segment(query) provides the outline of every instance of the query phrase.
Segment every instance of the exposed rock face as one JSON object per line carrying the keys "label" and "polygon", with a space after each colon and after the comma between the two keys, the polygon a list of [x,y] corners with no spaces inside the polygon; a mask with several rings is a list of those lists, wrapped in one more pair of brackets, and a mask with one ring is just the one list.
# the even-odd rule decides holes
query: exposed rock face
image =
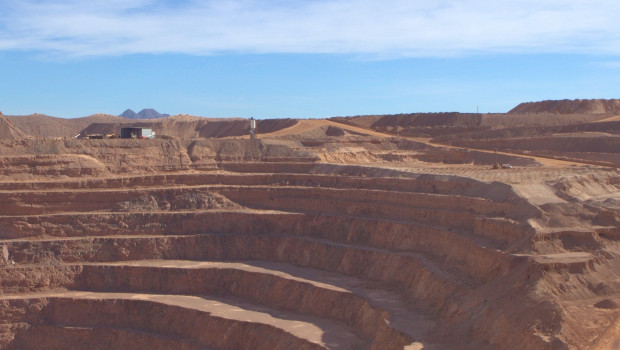
{"label": "exposed rock face", "polygon": [[537,114],[541,113],[564,114],[604,114],[608,113],[613,114],[620,114],[620,99],[612,99],[608,100],[602,99],[579,99],[575,100],[549,100],[537,102],[529,102],[520,104],[508,112],[510,114]]}

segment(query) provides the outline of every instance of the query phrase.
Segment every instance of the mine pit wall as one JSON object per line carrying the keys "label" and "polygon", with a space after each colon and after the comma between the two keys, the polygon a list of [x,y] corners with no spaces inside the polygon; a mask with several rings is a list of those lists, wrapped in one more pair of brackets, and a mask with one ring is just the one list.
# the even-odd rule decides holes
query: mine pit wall
{"label": "mine pit wall", "polygon": [[183,212],[171,213],[167,212],[149,213],[93,213],[81,214],[24,216],[26,217],[0,217],[0,233],[4,239],[30,238],[45,236],[65,237],[106,236],[121,235],[130,236],[153,235],[175,235],[209,233],[227,233],[250,232],[255,234],[278,233],[288,233],[303,216],[302,214],[288,213],[250,213],[235,211],[207,211],[205,212]]}
{"label": "mine pit wall", "polygon": [[[282,309],[346,322],[362,333],[363,338],[370,340],[378,337],[383,338],[396,337],[395,343],[407,344],[414,341],[407,336],[387,326],[384,319],[389,318],[387,312],[373,307],[363,298],[349,292],[336,291],[318,287],[308,283],[265,274],[231,269],[162,269],[126,266],[122,267],[112,266],[94,266],[84,265],[82,274],[77,278],[76,288],[80,290],[98,291],[113,290],[117,292],[142,292],[162,294],[205,295],[225,297],[232,296],[250,300],[275,309]],[[255,288],[260,285],[269,285],[271,288]]]}
{"label": "mine pit wall", "polygon": [[[462,237],[458,233],[438,228],[379,220],[352,218],[344,218],[328,215],[272,214],[223,213],[183,214],[151,214],[102,216],[88,215],[78,215],[72,219],[78,222],[77,227],[63,224],[66,218],[56,216],[33,218],[26,223],[15,223],[18,229],[22,227],[30,234],[81,237],[84,231],[96,236],[113,235],[128,235],[133,236],[157,234],[163,235],[195,234],[200,233],[227,234],[236,233],[260,235],[265,234],[290,235],[319,238],[350,244],[358,244],[398,251],[410,251],[428,254],[444,259],[448,259],[447,264],[458,261],[463,269],[469,274],[483,280],[490,278],[496,273],[502,273],[507,269],[506,256],[494,249],[485,249]],[[147,224],[152,220],[157,220],[157,225]]]}
{"label": "mine pit wall", "polygon": [[532,285],[541,277],[541,272],[536,268],[525,263],[518,265],[511,275],[496,280],[480,289],[477,295],[466,301],[464,307],[468,309],[470,314],[476,315],[470,322],[471,335],[473,339],[481,338],[492,344],[494,349],[565,349],[570,348],[564,340],[558,337],[562,323],[562,307],[550,301],[537,300],[531,296],[534,291]]}
{"label": "mine pit wall", "polygon": [[[370,219],[342,216],[337,206],[331,206],[327,213],[251,213],[229,212],[153,213],[93,213],[69,214],[77,225],[66,225],[67,215],[37,215],[20,218],[0,217],[0,233],[3,238],[21,238],[29,235],[78,236],[89,235],[132,235],[136,238],[88,238],[60,241],[6,241],[2,243],[18,266],[30,263],[86,262],[95,261],[104,262],[147,259],[247,260],[277,261],[322,269],[385,282],[404,290],[405,295],[448,322],[460,322],[470,312],[480,310],[489,315],[474,328],[477,335],[499,345],[507,339],[505,334],[494,334],[493,324],[503,324],[513,330],[522,326],[514,319],[504,319],[501,307],[485,306],[486,301],[466,302],[480,288],[487,288],[487,282],[499,289],[507,289],[495,281],[514,282],[502,280],[507,271],[521,265],[523,261],[513,261],[501,252],[482,248],[461,235],[459,231],[401,222],[389,222],[385,217]],[[281,178],[268,175],[210,177],[216,181],[234,181],[240,183],[299,182],[306,186],[362,186],[395,189],[404,188],[408,191],[475,196],[480,198],[462,198],[464,206],[477,208],[472,212],[459,213],[471,234],[488,238],[494,235],[489,231],[502,230],[505,240],[497,243],[500,248],[522,239],[524,234],[514,221],[475,215],[477,211],[487,214],[523,217],[523,213],[515,213],[507,198],[513,198],[508,186],[499,189],[501,201],[485,200],[487,184],[453,177],[409,175],[410,179],[347,178],[340,176],[298,175],[281,174]],[[49,281],[38,279],[27,283],[17,277],[14,283],[37,291],[47,285],[64,285],[75,272],[69,269],[66,273],[69,277],[55,276]],[[461,271],[449,274],[438,273],[435,266],[416,253],[439,256],[448,265],[459,263]],[[328,174],[350,173],[360,175],[369,170],[362,167],[343,167],[317,166],[312,169]],[[336,197],[330,195],[330,190],[317,190],[320,196],[307,202],[307,208],[322,208]],[[447,212],[441,208],[452,204],[440,195],[432,195],[408,194],[420,202],[437,200],[437,212]],[[252,189],[248,195],[237,194],[237,200],[256,204],[265,189]],[[190,175],[165,177],[171,183],[201,183],[203,178]],[[296,196],[307,196],[310,190],[277,188],[272,193],[286,198],[288,189]],[[151,176],[138,179],[118,179],[126,185],[137,186],[154,181]],[[347,246],[312,240],[307,238],[327,239],[348,244],[369,244],[370,248]],[[206,236],[176,237],[135,237],[156,234],[166,235],[212,233]],[[360,191],[352,195],[356,202],[371,198],[370,191]],[[384,251],[376,251],[375,247],[415,253],[410,255]],[[77,182],[70,185],[79,188],[90,185],[85,182]],[[406,201],[407,194],[400,194],[393,199]],[[450,219],[436,214],[432,221]],[[392,211],[386,206],[383,215],[390,217]],[[389,205],[391,196],[384,192],[384,199]],[[524,337],[520,335],[511,340],[518,343]],[[395,212],[395,216],[404,218],[405,212]],[[293,204],[289,203],[283,206],[290,209]],[[543,346],[533,340],[530,344]],[[494,305],[502,305],[499,298]],[[527,307],[529,313],[536,307]],[[367,207],[359,207],[360,213]]]}
{"label": "mine pit wall", "polygon": [[594,231],[562,230],[544,234],[538,234],[532,238],[532,248],[538,252],[546,254],[570,252],[573,251],[599,251],[603,248],[603,244],[598,233]]}
{"label": "mine pit wall", "polygon": [[93,158],[77,155],[25,155],[21,156],[8,156],[0,157],[0,174],[9,178],[19,178],[22,180],[29,177],[44,176],[82,177],[83,176],[102,176],[108,173],[104,165]]}
{"label": "mine pit wall", "polygon": [[542,151],[552,153],[575,152],[598,152],[605,150],[610,153],[620,153],[620,137],[616,136],[608,136],[604,137],[598,136],[589,136],[585,135],[576,137],[572,136],[556,136],[549,135],[537,138],[530,137],[524,138],[494,139],[486,141],[473,140],[461,141],[460,143],[466,146],[481,148],[496,147],[500,149],[505,149],[526,150],[540,152]]}
{"label": "mine pit wall", "polygon": [[[496,163],[505,164],[510,164],[514,166],[525,167],[538,167],[542,164],[531,158],[515,156],[470,150],[465,149],[461,150],[447,149],[438,148],[434,150],[426,152],[418,158],[421,160],[432,163],[461,164],[488,165],[490,166]],[[485,147],[476,147],[482,149],[489,148]]]}
{"label": "mine pit wall", "polygon": [[[58,259],[66,261],[117,261],[125,259],[134,260],[155,258],[172,259],[210,260],[247,259],[278,261],[319,268],[397,284],[399,289],[406,287],[408,297],[425,304],[430,301],[433,305],[434,296],[429,294],[440,293],[436,298],[469,304],[455,309],[445,307],[438,312],[444,319],[454,321],[464,319],[466,311],[453,311],[474,308],[468,313],[475,312],[484,304],[485,316],[477,321],[476,333],[497,344],[506,344],[506,333],[493,334],[497,325],[501,324],[513,330],[520,329],[519,323],[514,324],[514,318],[506,319],[506,314],[500,306],[507,300],[528,294],[515,291],[517,285],[523,286],[523,282],[516,282],[512,274],[508,281],[502,276],[480,288],[498,290],[490,295],[495,295],[496,300],[478,301],[474,290],[463,296],[444,294],[452,289],[446,281],[442,282],[431,275],[417,264],[406,263],[403,258],[372,252],[354,252],[355,249],[323,246],[319,243],[311,246],[306,257],[298,257],[302,247],[308,249],[307,242],[300,242],[293,238],[288,238],[278,243],[275,237],[181,237],[132,239],[128,238],[86,239],[65,241],[65,248],[62,241],[28,242],[12,242],[10,243],[35,254],[23,255],[32,258],[37,254],[41,254],[38,262],[44,261],[52,263]],[[24,276],[23,281],[37,280],[29,276],[28,266],[24,266],[17,249],[11,248],[10,250]],[[35,284],[34,289],[41,288],[46,284],[61,286],[70,282],[70,278],[55,277],[52,281],[40,281]],[[523,317],[528,313],[541,312],[529,299],[522,299],[524,311],[519,313]],[[513,335],[515,343],[543,348],[545,343],[537,343],[533,340],[525,340],[522,335]],[[75,266],[64,270],[70,277],[76,274]],[[427,294],[420,295],[410,289],[420,289]],[[41,274],[51,276],[53,267]],[[406,277],[410,282],[403,280],[402,271],[407,271]],[[57,252],[60,256],[51,256],[45,252]],[[362,263],[371,268],[359,270]],[[19,288],[23,287],[18,277],[16,283]],[[112,286],[117,283],[112,280],[108,286]],[[456,287],[462,294],[463,287]],[[412,271],[415,275],[422,274],[417,277],[411,276]],[[26,288],[33,288],[30,284],[26,284]],[[161,282],[161,277],[153,280]],[[480,295],[489,295],[482,291]],[[553,313],[553,307],[547,311]],[[119,274],[119,278],[126,278]]]}
{"label": "mine pit wall", "polygon": [[[220,162],[316,162],[320,159],[312,152],[298,150],[282,145],[269,144],[262,140],[212,140],[202,141],[180,140],[135,140],[131,139],[99,140],[69,139],[65,140],[43,139],[26,139],[17,141],[0,141],[0,173],[5,175],[78,176],[85,174],[114,174],[152,172],[180,171],[193,169],[204,170],[217,169]],[[18,164],[33,163],[37,163],[36,174]],[[77,162],[80,157],[90,158],[91,162]]]}
{"label": "mine pit wall", "polygon": [[[196,208],[197,203],[191,203],[192,198],[196,199],[200,195],[214,199],[223,199],[211,191],[198,189],[153,189],[149,190],[121,190],[92,192],[88,191],[54,192],[50,191],[44,192],[0,193],[0,207],[4,208],[6,215],[41,215],[57,213],[85,212],[102,211],[110,212],[135,211],[146,211],[140,209],[138,204],[145,200],[152,200],[152,203],[141,203],[150,205],[148,211],[175,210],[219,209],[217,208]],[[123,204],[128,205],[134,203],[137,209],[124,208]],[[221,206],[229,204],[222,201]],[[217,206],[217,202],[212,204]]]}
{"label": "mine pit wall", "polygon": [[[115,252],[119,250],[126,252],[125,257],[131,260],[147,258],[181,259],[205,259],[224,260],[251,259],[286,262],[304,266],[309,266],[397,284],[399,289],[405,288],[407,296],[425,305],[448,302],[449,304],[476,298],[471,294],[462,295],[463,288],[454,286],[450,287],[451,283],[434,277],[414,262],[406,258],[370,252],[358,252],[340,247],[328,247],[320,248],[321,244],[314,244],[308,248],[307,243],[286,238],[278,245],[273,238],[247,237],[240,237],[233,239],[226,237],[211,237],[207,239],[219,242],[205,243],[202,238],[180,238],[174,238],[133,240],[134,244],[116,239],[103,239],[88,240],[95,246],[105,243],[95,255],[76,248],[61,249],[66,253],[88,261],[96,261],[104,259],[122,260]],[[439,311],[435,309],[444,319],[454,321],[462,319],[465,315],[461,308],[453,304],[452,306],[446,305]],[[502,278],[492,283],[496,289],[503,290],[507,284],[514,287],[514,280],[505,283]],[[150,243],[169,248],[167,253],[153,253],[156,249]],[[302,247],[309,249],[308,254],[303,257],[296,256]],[[216,246],[223,250],[214,254],[203,252]],[[76,245],[88,250],[88,248],[78,242],[69,241],[68,244]],[[36,251],[49,251],[51,247],[40,247]],[[460,290],[457,294],[449,294],[456,289]],[[503,305],[501,297],[496,305]],[[67,261],[78,260],[67,256]],[[271,251],[267,258],[263,252]],[[118,240],[118,245],[114,246],[113,240]],[[370,270],[359,267],[363,265],[367,266]],[[145,251],[140,254],[134,250]],[[493,312],[502,313],[492,308]],[[512,329],[519,325],[511,325]],[[186,239],[192,241],[183,243]],[[401,271],[408,271],[404,275]],[[183,252],[179,250],[192,250]]]}
{"label": "mine pit wall", "polygon": [[[18,156],[34,155],[48,160],[47,166],[40,164],[38,171],[45,175],[46,168],[50,176],[58,172],[58,165],[53,163],[54,158],[61,162],[71,156],[75,157],[86,156],[91,158],[100,164],[96,171],[104,172],[99,168],[102,164],[106,172],[115,173],[142,171],[159,171],[188,169],[191,163],[184,144],[178,141],[170,140],[133,140],[129,139],[107,140],[83,140],[71,139],[67,140],[31,139],[13,143],[9,145],[0,143],[0,149],[3,155]],[[95,166],[86,163],[84,167]]]}
{"label": "mine pit wall", "polygon": [[[512,204],[455,195],[437,195],[402,193],[387,191],[359,189],[309,188],[238,187],[215,186],[211,187],[178,188],[164,189],[107,190],[94,192],[88,191],[0,192],[0,206],[4,211],[3,215],[39,215],[68,212],[117,211],[120,203],[135,201],[148,195],[161,206],[178,202],[179,210],[191,208],[183,208],[183,199],[188,200],[190,195],[203,194],[203,195],[220,194],[237,203],[256,208],[264,208],[306,212],[318,211],[367,216],[383,217],[397,220],[406,220],[413,217],[423,220],[440,221],[433,214],[421,215],[416,211],[437,210],[451,213],[451,225],[469,228],[473,226],[473,215],[507,216],[514,208]],[[155,210],[174,210],[175,208],[162,208],[153,208]],[[342,212],[344,203],[347,209]],[[190,206],[191,202],[184,205]]]}
{"label": "mine pit wall", "polygon": [[[260,206],[261,200],[266,201],[266,206],[275,206],[280,200],[284,201],[288,199],[309,200],[332,202],[340,200],[353,203],[388,205],[396,207],[413,208],[436,208],[444,210],[458,210],[477,214],[502,216],[515,209],[513,204],[456,195],[449,195],[408,193],[361,188],[321,188],[275,187],[229,188],[224,187],[218,192],[239,203],[250,203],[254,206]],[[325,207],[326,203],[322,203],[314,207],[314,211],[322,207],[324,211],[341,212],[335,208]],[[375,215],[396,219],[397,214],[391,214],[395,208],[388,212],[381,212]],[[284,203],[282,207],[290,207],[291,203]]]}
{"label": "mine pit wall", "polygon": [[[565,159],[594,165],[620,167],[620,139],[617,135],[611,136],[556,136],[550,135],[538,137],[532,137],[529,135],[527,137],[492,139],[479,140],[473,139],[461,139],[447,142],[453,145],[457,146],[491,150],[495,149],[500,150],[552,158]],[[609,130],[602,130],[603,133]]]}
{"label": "mine pit wall", "polygon": [[[361,173],[356,176],[348,176],[344,174],[350,172],[349,167],[333,167],[317,166],[317,171],[330,171],[334,174],[299,175],[293,174],[190,174],[143,176],[119,178],[58,182],[32,182],[0,183],[0,191],[13,191],[4,193],[0,192],[0,200],[13,205],[20,201],[12,198],[19,195],[18,190],[58,190],[56,194],[48,192],[39,194],[33,193],[21,194],[24,198],[21,202],[33,201],[36,196],[44,196],[44,200],[56,199],[61,201],[63,196],[88,196],[87,193],[80,194],[76,192],[67,193],[61,190],[80,189],[94,190],[98,189],[121,188],[125,191],[130,188],[156,186],[203,186],[206,190],[208,184],[223,186],[260,186],[293,187],[297,186],[312,187],[316,189],[272,189],[273,193],[282,193],[286,191],[308,191],[300,194],[317,196],[321,190],[315,187],[326,187],[338,189],[348,189],[347,197],[364,199],[369,200],[370,193],[374,196],[378,192],[367,192],[367,190],[393,191],[391,195],[398,197],[400,201],[409,199],[418,200],[414,195],[398,194],[393,192],[422,193],[446,195],[429,198],[433,202],[439,201],[452,202],[455,198],[459,201],[471,201],[465,205],[473,205],[475,211],[484,214],[492,214],[493,209],[509,217],[517,219],[529,218],[540,214],[540,210],[518,197],[508,185],[496,183],[489,184],[453,176],[434,176],[414,174],[408,174],[409,178],[363,178]],[[97,196],[106,191],[96,191]]]}
{"label": "mine pit wall", "polygon": [[[535,258],[527,264],[527,277],[530,283],[536,283],[538,292],[544,291],[545,297],[539,299],[538,305],[533,305],[532,300],[526,300],[523,295],[516,295],[515,305],[523,305],[523,310],[519,310],[510,318],[517,319],[526,319],[532,316],[525,309],[538,316],[539,324],[532,328],[545,332],[545,328],[553,330],[547,342],[551,348],[600,349],[596,346],[605,336],[602,332],[600,325],[612,325],[618,314],[617,310],[613,306],[608,309],[598,306],[596,301],[609,300],[604,297],[617,295],[620,260],[618,256],[610,257],[592,256],[587,258],[577,259],[573,261],[536,261]],[[507,316],[498,314],[493,317],[496,322],[501,322]],[[617,332],[614,336],[616,343],[619,339]],[[602,347],[601,349],[615,349],[615,347]],[[516,342],[516,335],[511,335]],[[585,309],[589,308],[586,314]]]}
{"label": "mine pit wall", "polygon": [[[203,350],[208,349],[192,340],[188,340],[180,337],[173,337],[169,335],[150,334],[140,330],[121,329],[114,327],[90,327],[60,326],[44,324],[37,324],[17,333],[17,338],[5,348],[0,342],[0,347],[8,350],[12,349],[19,350],[24,349],[51,350],[64,349],[68,344],[72,344],[74,349],[104,350],[111,349],[134,349],[167,350],[171,349],[182,350]],[[76,344],[82,344],[81,348],[76,346]]]}
{"label": "mine pit wall", "polygon": [[473,233],[476,235],[481,236],[493,242],[498,249],[505,250],[512,245],[519,242],[525,242],[529,245],[533,236],[535,235],[535,231],[531,226],[526,223],[521,223],[517,221],[503,218],[481,217],[476,217],[474,220],[474,226]]}
{"label": "mine pit wall", "polygon": [[[320,159],[314,152],[298,150],[284,145],[270,144],[266,141],[258,140],[219,140],[199,141],[163,140],[138,140],[120,139],[118,140],[26,140],[9,144],[5,141],[0,143],[0,174],[12,177],[16,179],[32,177],[62,176],[77,177],[88,175],[108,176],[116,174],[133,174],[159,172],[173,172],[193,170],[205,171],[221,169],[240,172],[268,172],[272,173],[285,172],[301,173],[308,172],[335,171],[334,165],[325,164],[316,168]],[[425,161],[470,164],[493,164],[489,154],[474,151],[470,152],[447,152],[440,149],[425,154]],[[343,166],[336,170],[342,174],[343,169],[350,173],[365,175],[370,171],[376,176],[410,176],[406,172],[386,169],[373,169],[361,166]],[[513,157],[504,161],[516,165],[537,166],[537,163],[527,158]],[[449,158],[455,153],[457,158]]]}
{"label": "mine pit wall", "polygon": [[[84,214],[72,215],[73,226],[66,224],[66,217],[58,216],[29,217],[16,221],[0,217],[0,227],[4,227],[5,232],[11,231],[14,238],[21,237],[27,234],[39,236],[45,234],[60,237],[80,237],[86,232],[93,236],[120,235],[137,236],[141,235],[226,234],[245,234],[260,235],[264,234],[291,235],[313,238],[325,239],[348,244],[356,244],[405,252],[417,252],[437,257],[447,265],[456,264],[468,275],[480,281],[485,281],[507,272],[510,266],[508,256],[494,249],[485,249],[454,232],[435,227],[373,219],[351,218],[329,215],[310,215],[287,213],[272,213],[206,212],[202,213],[181,213],[97,215]],[[16,255],[9,250],[10,256]],[[7,242],[7,248],[13,247]],[[32,260],[25,258],[24,262]]]}
{"label": "mine pit wall", "polygon": [[533,263],[544,271],[543,280],[547,284],[546,289],[551,295],[560,296],[562,300],[571,300],[590,299],[613,294],[620,289],[620,256],[611,249],[606,249],[608,245],[616,245],[620,237],[604,237],[595,232],[573,231],[557,231],[540,238],[540,236],[534,237],[535,245],[544,244],[541,239],[553,242],[558,245],[557,250],[573,254],[573,259],[566,261],[550,261],[540,260]]}
{"label": "mine pit wall", "polygon": [[399,287],[409,299],[424,301],[423,307],[450,318],[462,313],[456,301],[471,292],[467,286],[459,286],[458,281],[442,274],[436,274],[435,268],[415,255],[399,255],[367,248],[358,248],[290,237],[234,235],[204,235],[199,236],[137,238],[130,239],[106,238],[61,241],[23,242],[9,248],[16,263],[23,264],[27,258],[29,263],[61,261],[68,262],[103,262],[154,259],[202,260],[221,261],[255,260],[280,262],[321,269],[393,284]]}
{"label": "mine pit wall", "polygon": [[[421,202],[408,202],[410,206],[406,206],[398,203],[382,202],[381,199],[388,201],[391,196],[395,197],[393,201],[398,202],[398,194],[387,192],[381,193],[377,191],[370,192],[360,191],[353,192],[360,196],[350,196],[350,190],[337,191],[332,189],[319,191],[315,190],[310,191],[302,190],[296,191],[287,189],[281,191],[272,189],[265,191],[254,189],[246,189],[242,191],[219,191],[226,197],[245,206],[252,208],[307,212],[334,213],[345,215],[374,218],[383,218],[391,220],[410,221],[428,224],[441,223],[451,228],[469,230],[473,228],[475,214],[471,212],[465,212],[451,207],[451,203],[442,203],[444,198],[437,198],[440,203],[434,203],[436,198],[426,197],[426,206]],[[365,196],[366,200],[354,198]],[[454,202],[459,202],[459,198],[453,198]],[[463,198],[463,202],[473,203]],[[368,199],[376,196],[375,200]],[[317,195],[317,192],[324,192]],[[442,206],[449,206],[443,209]]]}
{"label": "mine pit wall", "polygon": [[[15,338],[7,349],[40,348],[37,344],[47,344],[49,339],[54,339],[59,326],[63,327],[92,328],[95,332],[72,332],[75,340],[79,343],[87,342],[89,349],[99,343],[102,349],[116,348],[127,344],[141,334],[142,345],[154,343],[163,335],[168,339],[179,339],[179,347],[184,343],[217,349],[324,349],[317,344],[311,343],[272,326],[240,321],[218,317],[199,311],[176,306],[140,300],[118,299],[79,299],[50,297],[43,299],[5,300],[2,305],[11,308],[26,308],[30,311],[24,316],[13,317],[15,324],[27,322],[33,326],[15,332]],[[122,330],[112,333],[121,337],[99,339],[95,336],[112,330]],[[69,333],[72,329],[62,328],[59,333]],[[131,344],[128,349],[136,349],[142,347]],[[63,347],[68,344],[62,339]],[[104,339],[110,343],[104,344]],[[49,349],[57,348],[51,345]],[[69,308],[73,312],[66,312]]]}
{"label": "mine pit wall", "polygon": [[[353,326],[366,341],[384,346],[392,344],[403,346],[413,342],[411,337],[387,325],[385,321],[390,316],[387,312],[372,306],[366,299],[347,291],[340,291],[319,287],[309,283],[268,274],[225,268],[201,269],[166,268],[128,266],[68,265],[70,266],[41,267],[33,266],[17,268],[22,272],[9,274],[8,277],[21,275],[22,279],[10,278],[3,282],[3,293],[19,293],[37,291],[44,291],[57,288],[68,288],[72,290],[95,292],[138,293],[188,295],[206,295],[220,297],[237,297],[259,303],[275,309],[281,309],[340,321]],[[271,288],[256,288],[257,285],[269,285]],[[37,287],[32,286],[31,280],[37,280]]]}
{"label": "mine pit wall", "polygon": [[[452,295],[455,301],[461,300],[461,307],[470,313],[483,312],[483,317],[477,317],[473,329],[472,335],[496,344],[519,344],[519,347],[545,348],[551,345],[547,342],[533,337],[523,337],[522,333],[518,331],[520,324],[518,320],[529,319],[532,314],[549,315],[557,315],[557,307],[550,303],[538,304],[527,298],[529,285],[534,281],[538,281],[546,273],[536,265],[519,263],[517,270],[527,267],[527,269],[507,276],[502,276],[481,287],[475,292],[461,298]],[[175,271],[153,271],[153,273],[139,273],[140,268],[128,267],[122,267],[123,273],[113,273],[112,269],[118,269],[118,267],[82,266],[77,265],[71,266],[31,267],[18,263],[13,271],[17,270],[22,272],[9,274],[15,276],[23,276],[22,278],[6,279],[2,276],[3,286],[17,285],[6,291],[25,290],[45,290],[48,284],[52,287],[64,287],[76,280],[80,282],[71,286],[80,289],[100,289],[114,288],[119,285],[123,288],[130,289],[135,288],[143,290],[155,287],[161,292],[163,288],[170,288],[176,292],[179,284],[169,287],[161,282],[167,279],[185,278],[177,275]],[[203,246],[196,243],[203,238],[198,237],[175,237],[173,238],[153,238],[138,240],[142,243],[130,244],[125,244],[121,238],[99,239],[86,239],[81,242],[71,241],[65,242],[87,249],[93,249],[105,240],[106,250],[129,250],[125,248],[142,250],[149,245],[144,243],[159,240],[168,240],[168,242],[160,242],[159,246],[168,248],[168,254],[150,254],[148,247],[141,256],[128,252],[135,259],[158,257],[174,259],[181,257],[200,260],[199,252],[194,252],[194,256],[187,256],[186,252],[179,251],[179,249],[201,250]],[[234,254],[234,259],[239,258],[238,252],[249,248],[243,248],[238,244],[231,244],[230,240],[219,244],[220,249],[230,247],[232,251],[220,252],[215,257],[209,253],[209,257],[218,260],[227,260],[222,254]],[[332,256],[337,252],[330,250],[328,254],[318,254],[317,250],[312,250],[309,254],[322,260]],[[32,288],[32,282],[22,283],[22,281],[30,281],[35,280],[31,275],[56,276],[51,279],[40,280]],[[463,315],[448,313],[441,313],[442,317],[453,322],[462,319]],[[554,321],[553,317],[564,317],[561,312],[558,316],[550,316],[541,323],[541,327],[552,324],[559,324],[558,320]],[[291,260],[269,257],[268,261],[285,261],[305,266],[303,262],[295,259]],[[504,310],[506,300],[512,300],[511,305],[520,305],[519,310]],[[438,287],[425,283],[421,280],[412,284],[425,289]],[[242,238],[238,241],[243,241],[251,247],[259,243],[248,238]],[[60,249],[52,249],[40,246],[33,251],[60,251]],[[374,264],[380,263],[384,258],[370,260],[363,258],[359,261],[365,261]],[[200,279],[205,277],[197,277],[202,273],[189,271],[191,279]],[[294,252],[300,247],[290,244],[285,244],[286,248]],[[339,263],[338,271],[343,273],[350,274],[352,270],[342,269],[342,263]],[[6,301],[0,305],[0,313],[6,313]],[[89,261],[96,260],[80,252],[79,256]],[[222,278],[237,278],[233,272],[229,276],[224,273]],[[478,299],[477,294],[490,298],[483,301]],[[256,293],[241,288],[237,291],[244,293]],[[562,343],[558,338],[552,341],[559,347]],[[400,265],[400,261],[392,261],[389,266]],[[61,249],[67,253],[76,251],[76,249]],[[44,243],[57,245],[59,242],[48,241]],[[413,271],[411,266],[405,266],[406,271]],[[265,251],[265,246],[255,248],[261,251]],[[214,243],[205,243],[204,246],[212,247]],[[191,240],[191,243],[179,243],[183,240]],[[100,278],[92,276],[107,276],[104,281]],[[392,269],[386,265],[379,267],[385,269]],[[263,298],[263,295],[255,295],[254,298]],[[324,266],[312,265],[324,270]],[[208,284],[207,288],[214,288],[212,284]],[[252,259],[258,256],[250,254]],[[510,332],[498,331],[510,329]],[[275,249],[279,255],[281,250]],[[118,244],[110,243],[114,240]],[[42,242],[28,242],[33,244]],[[557,269],[564,268],[558,265]],[[90,243],[92,247],[86,247]],[[114,261],[119,257],[113,257]],[[100,245],[99,249],[105,248]],[[489,290],[495,291],[490,294]],[[366,275],[366,271],[361,274]]]}
{"label": "mine pit wall", "polygon": [[[407,173],[392,171],[385,169],[368,168],[352,169],[348,167],[305,164],[307,174],[300,174],[288,173],[288,169],[279,169],[283,173],[233,173],[221,174],[205,172],[201,173],[191,173],[127,176],[123,177],[89,178],[75,180],[55,181],[22,181],[0,182],[0,191],[82,189],[94,190],[99,189],[146,187],[218,185],[241,186],[296,186],[384,190],[388,191],[430,193],[460,195],[483,198],[488,184],[469,179],[452,176],[422,175],[415,173]],[[494,191],[502,190],[505,196],[514,195],[508,186],[504,184],[503,188],[495,188]],[[377,171],[382,175],[394,175],[391,177],[375,177]],[[282,165],[297,167],[299,165],[287,163]],[[224,168],[228,168],[228,164],[220,164]]]}

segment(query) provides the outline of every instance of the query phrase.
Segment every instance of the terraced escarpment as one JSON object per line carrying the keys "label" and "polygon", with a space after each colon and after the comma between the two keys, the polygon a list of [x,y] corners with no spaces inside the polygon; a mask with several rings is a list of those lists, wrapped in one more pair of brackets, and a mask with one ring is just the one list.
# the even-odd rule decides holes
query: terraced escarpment
{"label": "terraced escarpment", "polygon": [[[561,182],[544,188],[557,190],[557,201],[534,201],[518,186],[464,177],[380,168],[306,163],[225,163],[209,170],[145,174],[133,174],[0,182],[1,289],[0,294],[0,349],[54,349],[70,347],[81,349],[423,349],[520,349],[581,348],[614,342],[613,322],[618,316],[618,232],[613,202],[589,201],[589,214],[567,229],[562,220],[586,198],[576,198],[572,189],[592,183],[578,171]],[[607,192],[617,191],[618,176],[611,172],[600,172]]]}

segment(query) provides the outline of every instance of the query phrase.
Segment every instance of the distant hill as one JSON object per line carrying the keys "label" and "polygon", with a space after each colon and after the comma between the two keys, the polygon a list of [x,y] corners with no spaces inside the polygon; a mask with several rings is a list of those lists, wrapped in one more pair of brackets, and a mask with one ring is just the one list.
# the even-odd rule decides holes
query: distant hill
{"label": "distant hill", "polygon": [[143,109],[139,112],[137,113],[130,109],[128,109],[118,116],[129,119],[156,119],[168,117],[171,116],[168,114],[162,114],[153,109]]}
{"label": "distant hill", "polygon": [[68,119],[53,117],[41,114],[33,114],[24,116],[5,116],[5,118],[11,122],[20,130],[29,136],[38,138],[53,137],[74,137],[82,130],[92,123],[101,123],[105,122],[109,123],[123,121],[124,119],[116,116],[101,114],[96,114],[87,117]]}
{"label": "distant hill", "polygon": [[558,114],[620,114],[620,99],[584,99],[566,100],[548,100],[536,102],[528,102],[520,104],[508,112],[510,114],[539,114],[543,113]]}

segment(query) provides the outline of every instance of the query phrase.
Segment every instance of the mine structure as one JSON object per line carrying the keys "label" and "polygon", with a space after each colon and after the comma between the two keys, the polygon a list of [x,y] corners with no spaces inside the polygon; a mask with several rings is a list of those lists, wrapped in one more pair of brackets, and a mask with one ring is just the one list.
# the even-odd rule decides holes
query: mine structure
{"label": "mine structure", "polygon": [[156,133],[151,128],[135,127],[123,127],[121,129],[120,138],[127,139],[131,138],[135,139],[139,139],[154,138]]}
{"label": "mine structure", "polygon": [[257,138],[256,133],[256,121],[253,117],[251,118],[250,119],[250,125],[249,129],[250,137],[253,141],[254,140]]}

